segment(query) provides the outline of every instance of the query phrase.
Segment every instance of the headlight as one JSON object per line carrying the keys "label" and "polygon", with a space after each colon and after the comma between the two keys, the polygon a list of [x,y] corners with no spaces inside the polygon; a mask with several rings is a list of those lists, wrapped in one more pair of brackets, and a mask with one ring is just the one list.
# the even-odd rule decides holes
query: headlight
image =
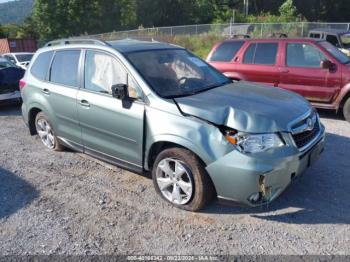
{"label": "headlight", "polygon": [[239,150],[245,153],[253,153],[262,152],[272,148],[282,147],[284,144],[279,135],[274,133],[268,134],[253,134],[243,133],[232,131],[227,131],[225,136],[228,141],[232,144],[236,146]]}

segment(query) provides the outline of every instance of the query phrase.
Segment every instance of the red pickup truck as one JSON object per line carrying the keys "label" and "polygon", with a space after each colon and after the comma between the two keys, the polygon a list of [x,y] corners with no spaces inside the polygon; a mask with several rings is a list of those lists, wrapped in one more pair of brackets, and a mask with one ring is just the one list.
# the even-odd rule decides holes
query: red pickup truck
{"label": "red pickup truck", "polygon": [[350,57],[348,57],[331,44],[323,40],[305,39],[254,39],[226,40],[215,45],[209,54],[207,60],[210,64],[230,78],[237,81],[244,80],[266,84],[287,89],[298,93],[306,98],[317,108],[333,109],[337,111],[342,110],[347,121],[350,121]]}

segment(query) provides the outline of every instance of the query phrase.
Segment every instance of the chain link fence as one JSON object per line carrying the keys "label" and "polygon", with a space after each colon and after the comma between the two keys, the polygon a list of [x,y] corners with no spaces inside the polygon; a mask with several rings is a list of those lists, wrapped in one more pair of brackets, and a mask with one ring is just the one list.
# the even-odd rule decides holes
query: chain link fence
{"label": "chain link fence", "polygon": [[207,24],[191,25],[167,27],[143,28],[135,30],[113,32],[94,35],[90,35],[89,37],[108,41],[109,40],[116,40],[128,38],[143,40],[153,40],[151,39],[162,41],[171,42],[171,39],[177,36],[205,36],[212,35],[227,38],[239,35],[248,35],[253,38],[263,38],[270,37],[277,34],[284,34],[290,37],[306,37],[311,29],[327,28],[338,29],[346,31],[350,31],[350,23],[326,23],[304,22],[294,22],[292,23],[254,23],[236,24],[238,23],[230,24]]}

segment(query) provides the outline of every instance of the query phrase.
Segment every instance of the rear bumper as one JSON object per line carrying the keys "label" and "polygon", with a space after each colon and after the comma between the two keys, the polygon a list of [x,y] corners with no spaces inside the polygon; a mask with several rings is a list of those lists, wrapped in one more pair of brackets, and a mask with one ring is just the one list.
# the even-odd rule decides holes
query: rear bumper
{"label": "rear bumper", "polygon": [[256,156],[241,153],[235,150],[209,165],[206,168],[214,184],[219,199],[227,200],[242,203],[251,206],[257,206],[269,203],[278,197],[289,185],[294,178],[299,176],[318,159],[324,148],[325,134],[323,125],[318,138],[312,146],[306,152],[300,152],[295,147],[289,146],[273,151]]}
{"label": "rear bumper", "polygon": [[0,104],[6,104],[17,103],[21,102],[21,95],[19,91],[17,91],[13,92],[4,94],[0,94]]}

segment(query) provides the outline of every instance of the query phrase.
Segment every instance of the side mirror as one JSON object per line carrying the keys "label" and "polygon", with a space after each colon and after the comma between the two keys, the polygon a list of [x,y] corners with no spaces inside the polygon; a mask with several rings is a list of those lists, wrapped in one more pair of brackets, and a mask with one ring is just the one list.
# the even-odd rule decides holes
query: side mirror
{"label": "side mirror", "polygon": [[335,70],[335,63],[334,65],[331,61],[327,60],[322,60],[320,64],[320,67],[324,69],[327,69],[332,71]]}
{"label": "side mirror", "polygon": [[116,84],[111,87],[112,91],[112,96],[115,98],[122,100],[124,100],[129,97],[128,92],[128,86],[125,84]]}

